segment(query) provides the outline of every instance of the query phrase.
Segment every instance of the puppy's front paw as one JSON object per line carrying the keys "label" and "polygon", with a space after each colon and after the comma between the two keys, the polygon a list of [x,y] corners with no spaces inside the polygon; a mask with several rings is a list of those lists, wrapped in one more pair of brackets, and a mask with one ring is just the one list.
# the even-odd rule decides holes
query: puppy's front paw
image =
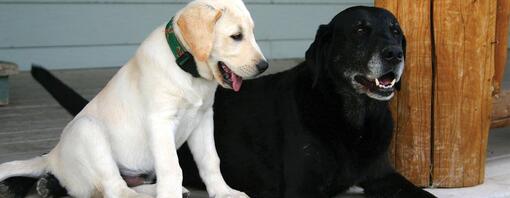
{"label": "puppy's front paw", "polygon": [[235,190],[230,190],[230,191],[223,193],[218,193],[214,196],[212,197],[217,198],[249,198],[249,196],[242,192]]}

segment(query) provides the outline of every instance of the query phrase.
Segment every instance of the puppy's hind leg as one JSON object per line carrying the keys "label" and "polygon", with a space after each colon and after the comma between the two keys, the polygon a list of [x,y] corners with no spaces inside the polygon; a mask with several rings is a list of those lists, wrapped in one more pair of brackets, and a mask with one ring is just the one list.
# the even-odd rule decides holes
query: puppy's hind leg
{"label": "puppy's hind leg", "polygon": [[148,198],[151,196],[139,194],[129,188],[121,176],[118,166],[114,159],[110,143],[101,123],[93,118],[85,116],[74,121],[68,129],[67,133],[63,136],[58,149],[58,153],[60,158],[56,160],[60,169],[51,171],[67,189],[70,195],[74,197],[91,197],[99,192],[102,193],[102,197],[109,198]]}

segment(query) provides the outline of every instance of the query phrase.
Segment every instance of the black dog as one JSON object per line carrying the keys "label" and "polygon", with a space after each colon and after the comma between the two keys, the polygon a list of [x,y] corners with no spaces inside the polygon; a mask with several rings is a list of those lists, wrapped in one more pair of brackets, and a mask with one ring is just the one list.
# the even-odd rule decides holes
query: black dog
{"label": "black dog", "polygon": [[[221,161],[222,172],[228,184],[255,198],[285,197],[290,198],[328,198],[344,191],[354,185],[361,186],[368,197],[399,197],[404,198],[435,197],[429,193],[415,186],[394,170],[389,163],[387,150],[392,137],[392,120],[387,101],[394,95],[403,70],[406,42],[396,18],[389,12],[383,9],[367,7],[353,7],[339,13],[329,24],[320,26],[315,39],[306,54],[306,61],[288,71],[245,82],[240,92],[236,93],[220,88],[217,92],[214,106],[215,134],[216,145]],[[83,107],[70,102],[86,103],[81,97],[64,85],[48,73],[38,69],[34,75],[44,84],[49,82],[55,86],[45,87],[73,114]],[[192,158],[185,147],[179,151],[186,185],[196,186],[200,184]]]}

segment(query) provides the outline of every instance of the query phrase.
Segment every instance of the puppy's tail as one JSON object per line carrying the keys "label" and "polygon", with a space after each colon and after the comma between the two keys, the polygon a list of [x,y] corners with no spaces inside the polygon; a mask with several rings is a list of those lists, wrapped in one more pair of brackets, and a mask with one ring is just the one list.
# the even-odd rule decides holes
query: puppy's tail
{"label": "puppy's tail", "polygon": [[74,116],[78,114],[88,103],[89,101],[84,98],[79,94],[67,85],[61,81],[44,68],[40,66],[33,64],[31,69],[31,73],[34,78],[56,99],[59,104],[65,108],[68,112]]}
{"label": "puppy's tail", "polygon": [[0,182],[8,178],[20,176],[25,177],[39,177],[46,173],[48,168],[47,161],[45,156],[40,156],[28,160],[16,161],[9,162],[0,164]]}

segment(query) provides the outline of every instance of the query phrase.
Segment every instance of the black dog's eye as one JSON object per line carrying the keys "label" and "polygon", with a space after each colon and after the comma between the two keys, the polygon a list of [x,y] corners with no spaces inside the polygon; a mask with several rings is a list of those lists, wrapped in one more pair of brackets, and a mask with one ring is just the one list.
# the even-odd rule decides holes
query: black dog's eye
{"label": "black dog's eye", "polygon": [[369,33],[370,32],[370,28],[364,25],[360,25],[355,28],[355,33],[359,35],[364,35]]}
{"label": "black dog's eye", "polygon": [[230,36],[233,40],[237,41],[241,41],[243,38],[243,34],[242,33],[238,33]]}
{"label": "black dog's eye", "polygon": [[399,35],[401,33],[399,29],[395,28],[393,28],[392,33],[396,35]]}

